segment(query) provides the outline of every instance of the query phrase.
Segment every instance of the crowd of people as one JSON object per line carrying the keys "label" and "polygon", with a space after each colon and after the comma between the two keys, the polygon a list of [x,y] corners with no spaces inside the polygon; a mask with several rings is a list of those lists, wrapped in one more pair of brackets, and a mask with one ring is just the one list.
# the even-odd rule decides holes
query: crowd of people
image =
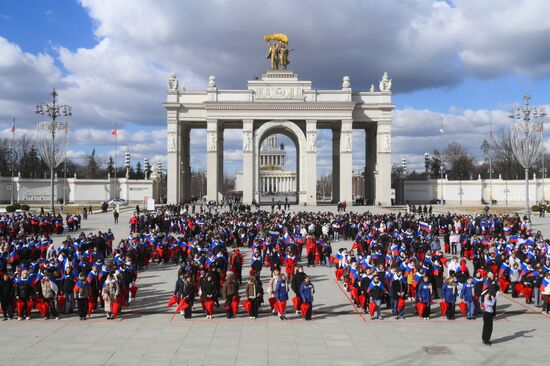
{"label": "crowd of people", "polygon": [[0,303],[4,320],[16,317],[18,320],[29,319],[37,313],[45,319],[52,318],[58,319],[62,313],[66,315],[76,312],[82,321],[102,308],[107,318],[112,319],[120,313],[121,309],[135,298],[138,254],[137,243],[124,240],[113,250],[114,235],[110,229],[106,232],[70,235],[64,238],[54,239],[59,243],[54,243],[53,234],[60,234],[65,230],[76,232],[80,227],[79,218],[74,215],[67,215],[65,220],[60,216],[21,214],[7,215],[0,216]]}
{"label": "crowd of people", "polygon": [[[112,305],[131,301],[137,271],[142,270],[152,261],[162,264],[175,263],[179,269],[171,303],[184,318],[191,318],[194,309],[211,319],[216,310],[229,318],[234,318],[241,307],[254,320],[260,315],[263,306],[282,320],[287,319],[287,307],[307,320],[312,319],[315,287],[303,268],[320,265],[332,268],[338,281],[342,281],[355,305],[370,315],[371,319],[381,319],[389,313],[398,320],[415,314],[426,320],[440,314],[453,321],[458,309],[466,319],[475,319],[490,308],[494,316],[500,294],[509,293],[512,298],[523,297],[524,301],[548,313],[550,296],[550,258],[549,243],[540,232],[533,232],[530,221],[517,215],[439,215],[423,210],[418,213],[393,213],[381,214],[345,212],[274,212],[242,210],[192,212],[189,206],[166,206],[153,213],[136,213],[130,220],[131,235],[111,250],[114,238],[110,232],[69,237],[55,248],[49,238],[51,231],[47,228],[36,231],[31,219],[2,216],[0,266],[3,274],[2,301],[5,316],[10,317],[10,309],[23,319],[25,306],[47,303],[51,316],[56,317],[60,301],[70,311],[74,306],[74,298],[93,299],[89,301],[77,301],[80,314],[103,305],[107,317],[113,317]],[[340,240],[352,240],[351,248],[332,249]],[[247,258],[243,256],[242,248],[251,248]],[[57,218],[46,221],[55,226]]]}
{"label": "crowd of people", "polygon": [[[342,214],[298,212],[294,213],[255,211],[193,214],[182,207],[170,207],[154,215],[144,215],[139,218],[141,228],[159,237],[153,254],[162,263],[181,263],[173,301],[178,304],[184,299],[182,315],[189,317],[195,298],[199,297],[202,310],[210,318],[221,297],[228,317],[234,316],[240,302],[235,303],[244,267],[248,269],[239,248],[248,247],[251,251],[249,279],[245,282],[243,306],[253,319],[257,316],[257,310],[267,297],[271,310],[284,320],[285,314],[277,308],[289,299],[287,290],[292,289],[294,310],[300,312],[300,303],[313,302],[309,294],[302,294],[301,284],[297,287],[292,280],[304,270],[298,265],[304,251],[307,257],[307,266],[322,265],[335,268],[337,278],[343,281],[354,302],[373,318],[381,319],[384,304],[396,319],[405,318],[406,302],[414,304],[412,312],[425,319],[432,317],[432,305],[438,299],[442,314],[450,320],[455,319],[457,305],[466,319],[473,319],[482,313],[487,297],[498,298],[500,293],[510,293],[512,297],[525,296],[525,301],[548,311],[550,268],[548,243],[540,233],[533,233],[528,221],[518,216],[478,215],[433,215],[350,213]],[[333,252],[331,243],[340,239],[353,239],[353,249],[341,248]],[[269,283],[265,292],[260,275],[263,269],[269,269]]]}

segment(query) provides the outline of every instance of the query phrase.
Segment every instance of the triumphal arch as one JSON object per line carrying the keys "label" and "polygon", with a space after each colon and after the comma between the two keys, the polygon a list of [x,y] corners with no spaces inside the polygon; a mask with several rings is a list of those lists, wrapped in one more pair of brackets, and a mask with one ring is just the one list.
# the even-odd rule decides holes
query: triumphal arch
{"label": "triumphal arch", "polygon": [[353,92],[349,76],[343,76],[341,88],[333,90],[314,90],[311,81],[300,80],[299,75],[288,68],[289,58],[288,38],[282,34],[264,36],[268,44],[268,56],[272,68],[248,83],[245,90],[230,90],[218,88],[215,76],[210,76],[206,90],[188,91],[180,88],[176,75],[172,75],[168,81],[167,99],[163,105],[167,112],[167,203],[189,202],[191,196],[190,129],[207,129],[207,200],[222,200],[224,129],[242,129],[242,149],[243,161],[242,184],[244,203],[259,202],[261,189],[266,184],[260,178],[260,148],[264,140],[274,134],[283,134],[290,138],[296,146],[296,160],[297,170],[294,184],[285,187],[295,190],[299,204],[315,205],[317,201],[317,133],[319,129],[332,129],[332,175],[333,201],[352,201],[352,170],[353,162],[352,130],[365,129],[366,147],[364,164],[365,184],[365,198],[374,204],[390,205],[391,192],[391,130],[393,105],[391,101],[391,80],[385,72],[375,89],[374,83],[367,92]]}

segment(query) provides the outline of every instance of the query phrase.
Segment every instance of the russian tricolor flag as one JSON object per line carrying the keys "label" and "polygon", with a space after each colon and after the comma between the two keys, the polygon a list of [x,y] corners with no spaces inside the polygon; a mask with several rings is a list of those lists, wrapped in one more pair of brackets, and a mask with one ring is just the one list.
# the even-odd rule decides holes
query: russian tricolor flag
{"label": "russian tricolor flag", "polygon": [[519,239],[518,235],[511,235],[509,239],[509,241],[513,243],[517,243]]}
{"label": "russian tricolor flag", "polygon": [[419,222],[419,230],[425,231],[427,232],[431,232],[431,227],[428,223],[424,222]]}
{"label": "russian tricolor flag", "polygon": [[505,227],[503,230],[505,235],[507,235],[507,236],[511,234],[511,230],[510,227]]}
{"label": "russian tricolor flag", "polygon": [[540,290],[542,292],[544,292],[546,287],[550,285],[550,280],[549,280],[546,278],[544,278],[541,283]]}
{"label": "russian tricolor flag", "polygon": [[14,263],[15,261],[19,259],[19,256],[17,251],[15,250],[13,251],[9,254],[9,257],[10,263]]}

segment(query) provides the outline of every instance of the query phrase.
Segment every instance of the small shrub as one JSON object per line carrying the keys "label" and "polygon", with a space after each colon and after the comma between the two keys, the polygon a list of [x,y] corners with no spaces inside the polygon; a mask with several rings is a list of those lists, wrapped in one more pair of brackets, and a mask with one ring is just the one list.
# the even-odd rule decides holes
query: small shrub
{"label": "small shrub", "polygon": [[15,212],[16,210],[15,205],[8,205],[10,206],[6,206],[6,212],[11,213]]}
{"label": "small shrub", "polygon": [[30,206],[26,204],[21,204],[20,207],[20,209],[24,211],[28,211],[30,210]]}

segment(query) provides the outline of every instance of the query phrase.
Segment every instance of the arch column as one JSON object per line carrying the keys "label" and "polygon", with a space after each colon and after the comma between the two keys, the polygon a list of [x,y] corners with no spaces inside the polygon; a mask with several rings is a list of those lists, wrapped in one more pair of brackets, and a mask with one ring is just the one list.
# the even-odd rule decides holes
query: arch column
{"label": "arch column", "polygon": [[191,178],[190,155],[190,128],[184,127],[181,134],[181,144],[180,146],[182,151],[181,158],[181,179],[182,183],[180,185],[182,191],[180,200],[185,203],[190,202],[191,198]]}
{"label": "arch column", "polygon": [[220,183],[219,179],[220,175],[220,159],[219,152],[223,152],[223,138],[221,149],[220,148],[220,130],[217,119],[208,119],[207,122],[207,200],[218,202],[220,191]]}
{"label": "arch column", "polygon": [[378,124],[376,139],[376,169],[377,173],[375,179],[376,179],[375,188],[375,204],[380,204],[386,206],[391,205],[391,112],[385,112]]}
{"label": "arch column", "polygon": [[253,200],[253,179],[254,165],[257,163],[254,161],[253,146],[253,119],[247,119],[243,121],[243,128],[242,132],[243,142],[243,204],[251,204]]}
{"label": "arch column", "polygon": [[340,135],[339,152],[339,201],[343,202],[345,201],[350,207],[352,203],[352,120],[342,120]]}
{"label": "arch column", "polygon": [[180,202],[181,198],[181,143],[181,129],[177,120],[177,112],[168,111],[167,142],[167,202],[171,204],[176,204]]}
{"label": "arch column", "polygon": [[[317,202],[316,187],[317,180],[316,163],[317,120],[306,120],[307,151],[306,152],[306,163],[304,168],[305,172],[306,186],[306,192],[301,192],[300,196],[304,196],[305,202],[306,204],[315,206]],[[302,177],[302,172],[299,173]]]}

